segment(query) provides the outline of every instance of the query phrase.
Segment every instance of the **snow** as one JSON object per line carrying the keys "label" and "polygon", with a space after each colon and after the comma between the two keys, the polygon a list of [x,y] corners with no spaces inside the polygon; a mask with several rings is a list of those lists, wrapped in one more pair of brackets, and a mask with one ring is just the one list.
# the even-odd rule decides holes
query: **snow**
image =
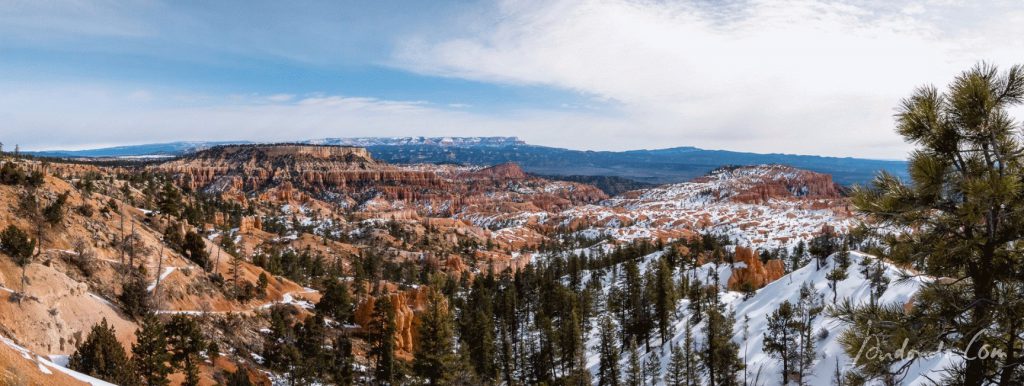
{"label": "snow", "polygon": [[163,281],[172,273],[178,268],[176,267],[165,267],[163,271],[160,275],[158,280],[156,280],[151,284],[147,288],[147,292],[153,292],[156,287],[157,283]]}
{"label": "snow", "polygon": [[805,197],[806,188],[792,188],[793,197],[772,198],[760,203],[735,202],[731,199],[741,192],[746,192],[766,182],[777,181],[790,181],[808,172],[779,165],[762,165],[731,170],[722,170],[693,181],[657,187],[640,191],[633,195],[621,195],[606,200],[597,205],[581,205],[563,211],[555,217],[565,226],[586,218],[595,226],[587,231],[588,235],[596,233],[625,241],[651,237],[664,232],[687,230],[705,231],[726,236],[742,245],[770,249],[791,247],[801,240],[808,240],[825,225],[831,226],[839,233],[847,232],[858,220],[846,213],[839,201],[833,199]]}
{"label": "snow", "polygon": [[65,367],[66,363],[66,357],[63,365],[59,365],[55,362],[38,355],[34,355],[31,351],[15,343],[6,337],[0,336],[0,342],[10,348],[20,353],[21,356],[27,360],[34,362],[42,374],[49,375],[53,375],[52,369],[58,371],[78,380],[89,384],[93,386],[116,386],[116,385],[91,377],[69,369]]}
{"label": "snow", "polygon": [[[828,265],[816,270],[813,262],[767,285],[745,301],[740,293],[724,291],[719,296],[727,308],[734,311],[736,319],[733,340],[738,344],[748,366],[748,376],[752,378],[758,370],[765,385],[777,385],[781,375],[781,364],[762,350],[764,333],[768,330],[766,317],[785,301],[798,302],[801,285],[807,284],[824,298],[824,304],[831,305],[832,291],[825,276],[834,265],[831,256]],[[816,342],[817,358],[806,384],[813,385],[829,385],[837,364],[847,370],[854,360],[847,356],[837,340],[846,326],[822,313],[813,323],[812,331],[828,330],[828,336]],[[846,279],[837,283],[838,300],[849,299],[854,304],[868,304],[870,293],[867,281],[860,272],[860,263],[866,256],[871,262],[875,257],[851,251]],[[905,385],[924,385],[941,378],[945,369],[958,360],[953,353],[943,351],[919,361],[911,366],[904,381]],[[892,280],[887,289],[878,298],[880,304],[891,303],[906,304],[923,283],[932,279],[925,277],[916,277],[896,282],[907,273],[883,261],[886,276]],[[685,332],[685,322],[689,317],[688,300],[683,299],[677,305],[677,321],[670,342],[664,346],[658,346],[659,338],[652,338],[652,350],[660,350],[663,375],[667,370],[671,345],[682,344]],[[713,269],[718,271],[720,283],[726,283],[731,273],[729,265],[706,264],[686,273],[707,282]],[[599,367],[597,327],[588,334],[587,366],[596,378]],[[703,342],[702,332],[704,321],[691,327],[698,348]],[[661,251],[641,258],[641,269],[659,257]],[[748,340],[743,341],[744,317],[749,317]],[[628,355],[623,355],[620,368],[625,368]],[[645,361],[648,354],[642,353],[641,359]],[[608,283],[603,288],[610,288],[610,279]]]}

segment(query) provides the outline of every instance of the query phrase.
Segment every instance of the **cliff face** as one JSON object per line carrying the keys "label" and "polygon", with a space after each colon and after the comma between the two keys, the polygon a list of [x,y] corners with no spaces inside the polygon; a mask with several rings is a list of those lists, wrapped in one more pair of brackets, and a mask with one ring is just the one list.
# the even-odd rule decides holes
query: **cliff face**
{"label": "cliff face", "polygon": [[407,359],[411,357],[418,339],[417,330],[419,323],[419,313],[425,309],[431,289],[424,286],[402,291],[396,291],[377,297],[367,297],[357,305],[354,316],[356,323],[365,329],[372,323],[374,309],[379,298],[386,297],[390,300],[394,312],[396,329],[394,338],[396,351],[399,356]]}
{"label": "cliff face", "polygon": [[249,198],[264,200],[290,202],[315,198],[327,201],[364,203],[376,198],[375,206],[381,207],[379,199],[386,203],[381,209],[395,210],[394,200],[412,203],[432,214],[449,216],[467,209],[489,212],[505,209],[508,203],[520,204],[514,210],[560,210],[575,204],[595,202],[607,198],[600,190],[585,184],[549,181],[527,175],[516,164],[506,164],[480,169],[433,165],[398,166],[374,161],[366,149],[353,147],[310,145],[244,145],[213,148],[193,155],[154,166],[155,170],[171,174],[180,186],[219,194],[242,200]]}
{"label": "cliff face", "polygon": [[806,198],[811,199],[836,199],[842,197],[840,187],[832,181],[832,176],[783,165],[761,165],[735,168],[725,168],[714,171],[708,175],[693,180],[694,183],[705,183],[716,187],[710,192],[720,199],[728,199],[735,202],[744,203],[765,203],[772,199]]}
{"label": "cliff face", "polygon": [[728,282],[728,290],[740,291],[746,288],[755,290],[759,289],[785,275],[784,265],[782,261],[777,259],[769,260],[763,264],[757,253],[750,248],[742,247],[737,247],[735,253],[735,262],[743,264],[743,267],[735,267]]}

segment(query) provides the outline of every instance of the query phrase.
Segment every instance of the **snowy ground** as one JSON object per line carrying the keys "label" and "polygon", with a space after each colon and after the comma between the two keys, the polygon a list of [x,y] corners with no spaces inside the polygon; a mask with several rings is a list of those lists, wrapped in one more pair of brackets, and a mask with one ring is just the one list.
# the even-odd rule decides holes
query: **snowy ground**
{"label": "snowy ground", "polygon": [[[739,345],[741,357],[746,356],[748,379],[752,381],[759,370],[760,374],[756,385],[779,385],[781,377],[781,364],[762,350],[764,334],[767,328],[766,317],[784,301],[797,302],[801,286],[806,283],[825,297],[825,305],[831,304],[832,294],[826,275],[833,265],[831,256],[828,266],[816,271],[814,262],[791,273],[757,291],[753,296],[745,300],[739,292],[722,292],[721,299],[737,315],[733,339]],[[817,357],[808,384],[813,385],[830,385],[837,365],[846,370],[852,363],[851,358],[846,355],[837,341],[845,326],[823,314],[814,321],[813,331],[828,330],[828,336],[816,342]],[[851,251],[847,279],[838,283],[838,297],[840,302],[847,297],[855,304],[865,304],[869,301],[870,291],[867,280],[861,275],[859,262],[867,255]],[[942,379],[942,371],[957,359],[953,354],[946,352],[921,361],[910,369],[904,381],[907,386],[930,384],[932,380]],[[886,266],[886,274],[891,280],[889,287],[879,298],[880,303],[907,303],[925,278],[916,278],[897,283],[901,275],[900,269],[883,262]],[[687,306],[689,301],[684,299],[677,304],[677,320],[671,341],[663,346],[656,346],[660,339],[652,339],[652,350],[661,350],[662,374],[666,373],[671,352],[671,345],[683,344],[685,320],[689,317]],[[599,342],[596,327],[588,335],[587,365],[596,378],[599,365]],[[732,269],[728,265],[707,264],[690,273],[707,283],[711,270],[718,270],[721,283],[727,282]],[[702,322],[691,327],[697,347],[703,343],[701,332],[704,326]],[[641,269],[659,257],[662,252],[657,252],[643,258]],[[749,317],[748,340],[743,342],[743,319]],[[624,353],[621,358],[620,369],[626,369],[629,354]],[[646,361],[649,354],[642,353],[641,361]]]}
{"label": "snowy ground", "polygon": [[113,384],[88,376],[66,368],[66,359],[59,365],[51,360],[35,354],[23,347],[16,344],[6,337],[0,336],[0,343],[9,347],[20,353],[22,357],[29,361],[33,362],[37,365],[40,372],[46,375],[53,375],[53,371],[58,371],[78,380],[89,384],[93,386],[114,386]]}

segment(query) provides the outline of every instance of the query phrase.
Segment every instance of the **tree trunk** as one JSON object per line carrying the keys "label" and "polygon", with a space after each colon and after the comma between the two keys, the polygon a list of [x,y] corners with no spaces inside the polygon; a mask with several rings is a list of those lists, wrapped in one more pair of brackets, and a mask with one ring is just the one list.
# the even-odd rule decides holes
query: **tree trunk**
{"label": "tree trunk", "polygon": [[990,303],[992,299],[993,285],[991,262],[994,255],[994,247],[987,245],[983,248],[979,264],[971,276],[974,286],[974,300],[977,304],[972,315],[972,329],[966,337],[970,343],[965,352],[965,371],[964,386],[981,386],[985,379],[985,360],[979,357],[980,350],[985,343],[971,340],[983,333],[989,326]]}
{"label": "tree trunk", "polygon": [[124,241],[125,243],[124,228],[124,210],[120,208],[120,238],[121,246],[120,263],[123,269],[125,257],[125,248]]}
{"label": "tree trunk", "polygon": [[1006,356],[1004,364],[1001,370],[999,385],[1002,386],[1008,386],[1012,385],[1013,375],[1018,365],[1018,360],[1016,357],[1016,349],[1018,329],[1017,319],[1014,319],[1009,327],[1008,335],[1009,339],[1004,349]]}
{"label": "tree trunk", "polygon": [[159,291],[159,287],[162,274],[162,265],[164,244],[162,242],[160,250],[158,257],[158,264],[156,273],[156,277],[154,287],[153,294],[151,297],[155,308]]}

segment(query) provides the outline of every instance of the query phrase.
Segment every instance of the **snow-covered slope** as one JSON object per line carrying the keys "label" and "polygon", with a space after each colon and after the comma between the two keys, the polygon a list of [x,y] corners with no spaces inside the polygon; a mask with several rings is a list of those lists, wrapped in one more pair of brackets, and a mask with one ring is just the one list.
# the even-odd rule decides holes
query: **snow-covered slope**
{"label": "snow-covered slope", "polygon": [[[745,358],[749,380],[758,379],[757,385],[773,386],[781,384],[781,363],[763,351],[764,334],[767,330],[767,316],[777,309],[780,304],[787,300],[795,304],[799,298],[801,285],[807,284],[823,297],[826,305],[831,304],[832,294],[826,275],[833,265],[834,256],[829,258],[829,264],[817,271],[812,263],[789,274],[759,290],[745,301],[739,292],[722,292],[721,299],[727,308],[735,312],[736,320],[733,339],[739,346],[740,356]],[[827,336],[816,341],[816,359],[807,385],[831,385],[837,363],[842,371],[852,364],[852,359],[845,354],[837,339],[846,326],[822,313],[812,324],[816,335],[823,330],[828,332]],[[860,263],[865,257],[874,262],[874,257],[851,251],[847,279],[838,283],[838,300],[848,298],[855,304],[866,304],[871,296],[868,282],[860,272]],[[883,262],[886,275],[892,282],[879,298],[880,303],[907,304],[926,278],[917,278],[896,282],[901,276],[901,269]],[[942,370],[956,360],[951,353],[941,353],[931,358],[922,360],[910,369],[904,381],[904,385],[925,385],[942,378]],[[671,341],[663,346],[656,346],[660,339],[652,339],[652,350],[661,350],[662,374],[666,373],[671,352],[671,345],[683,344],[685,322],[689,317],[688,300],[683,299],[677,305],[677,320]],[[717,266],[709,263],[689,273],[708,283],[711,271],[718,271],[722,283],[727,282],[732,269],[726,264]],[[596,329],[588,335],[588,367],[596,377],[599,365],[598,346],[598,335]],[[703,321],[691,327],[698,348],[703,342],[701,332],[705,325]],[[641,269],[659,257],[661,251],[645,257]],[[749,317],[747,340],[743,340],[744,317]],[[620,368],[625,369],[629,355],[623,353]],[[641,361],[646,361],[650,353],[642,353]]]}
{"label": "snow-covered slope", "polygon": [[770,249],[794,245],[800,240],[808,241],[826,225],[841,233],[845,232],[857,222],[848,209],[848,200],[840,195],[830,176],[781,165],[760,165],[719,170],[693,181],[631,192],[607,200],[598,205],[577,206],[561,213],[558,217],[569,223],[583,218],[595,226],[595,231],[623,240],[649,237],[653,234],[671,234],[671,231],[690,230],[726,235],[742,245]]}
{"label": "snow-covered slope", "polygon": [[66,368],[66,362],[59,364],[52,360],[36,354],[5,337],[0,336],[0,363],[6,367],[0,371],[0,384],[33,384],[66,385],[72,385],[77,381],[84,385],[99,386],[115,386],[115,385]]}

